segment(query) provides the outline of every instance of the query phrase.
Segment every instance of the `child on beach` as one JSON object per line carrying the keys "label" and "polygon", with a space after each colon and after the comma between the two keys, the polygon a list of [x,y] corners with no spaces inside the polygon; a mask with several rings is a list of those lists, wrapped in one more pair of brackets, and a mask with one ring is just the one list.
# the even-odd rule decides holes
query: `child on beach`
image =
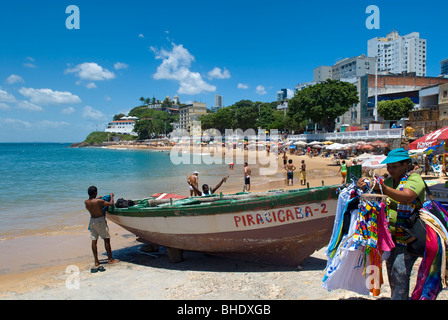
{"label": "child on beach", "polygon": [[345,183],[347,174],[347,167],[345,161],[346,160],[343,160],[339,170],[339,172],[341,172],[342,179],[342,183]]}
{"label": "child on beach", "polygon": [[108,258],[108,263],[111,264],[119,261],[115,259],[112,256],[110,241],[110,236],[109,231],[105,217],[103,208],[109,206],[114,206],[114,195],[112,192],[110,195],[110,200],[108,201],[104,200],[100,197],[97,198],[97,189],[94,185],[88,188],[88,189],[89,200],[85,200],[85,207],[89,212],[91,216],[89,226],[90,234],[92,242],[92,251],[94,256],[95,264],[95,268],[90,269],[92,273],[99,271],[105,271],[104,267],[100,266],[97,250],[97,242],[99,235],[104,241],[106,250]]}

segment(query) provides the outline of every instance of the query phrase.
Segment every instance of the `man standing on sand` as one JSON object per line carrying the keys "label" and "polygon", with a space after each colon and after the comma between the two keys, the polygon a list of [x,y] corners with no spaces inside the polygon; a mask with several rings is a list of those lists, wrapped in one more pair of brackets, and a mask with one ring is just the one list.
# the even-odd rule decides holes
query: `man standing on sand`
{"label": "man standing on sand", "polygon": [[246,162],[244,162],[244,179],[245,183],[246,191],[250,191],[250,180],[251,170],[248,166],[248,163]]}
{"label": "man standing on sand", "polygon": [[193,187],[194,185],[197,189],[198,187],[198,171],[195,171],[192,176],[188,176],[187,181],[189,183],[190,187],[190,196],[198,196],[197,192],[196,192]]}
{"label": "man standing on sand", "polygon": [[105,247],[107,253],[108,259],[108,263],[110,264],[118,262],[119,260],[113,259],[111,250],[109,229],[108,228],[103,207],[112,206],[114,205],[114,195],[112,192],[110,195],[110,200],[108,201],[102,199],[101,197],[97,198],[97,189],[95,186],[88,187],[89,200],[85,200],[85,207],[89,212],[91,216],[89,226],[90,234],[92,242],[92,251],[94,256],[95,264],[96,268],[92,268],[90,272],[105,271],[104,267],[100,266],[97,250],[97,241],[99,236],[104,239]]}
{"label": "man standing on sand", "polygon": [[306,167],[305,160],[302,160],[301,163],[301,169],[300,173],[301,179],[301,185],[306,185]]}
{"label": "man standing on sand", "polygon": [[288,185],[292,186],[293,184],[293,173],[296,169],[296,167],[291,163],[293,162],[292,159],[289,159],[288,162],[284,167],[287,172],[287,177]]}

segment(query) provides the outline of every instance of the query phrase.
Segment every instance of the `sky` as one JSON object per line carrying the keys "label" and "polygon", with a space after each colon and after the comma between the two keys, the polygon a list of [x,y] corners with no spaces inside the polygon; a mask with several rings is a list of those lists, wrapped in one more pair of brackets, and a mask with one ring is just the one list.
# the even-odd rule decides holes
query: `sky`
{"label": "sky", "polygon": [[[446,28],[442,27],[448,11],[448,0],[417,1],[413,0],[342,0],[336,1],[266,0],[172,0],[168,1],[138,0],[69,0],[0,0],[0,142],[82,142],[91,131],[103,131],[116,113],[127,113],[134,107],[140,105],[139,97],[163,99],[178,95],[181,103],[204,102],[210,109],[214,104],[214,94],[223,96],[224,107],[244,99],[266,102],[276,101],[276,91],[286,88],[291,96],[296,84],[313,81],[313,68],[324,65],[332,65],[342,59],[367,53],[367,40],[376,37],[383,37],[395,29],[402,35],[419,31],[420,37],[427,40],[427,76],[438,76],[440,72],[440,61],[448,57],[448,44],[446,40]],[[365,9],[374,4],[379,10],[378,28],[366,27],[373,13]]]}

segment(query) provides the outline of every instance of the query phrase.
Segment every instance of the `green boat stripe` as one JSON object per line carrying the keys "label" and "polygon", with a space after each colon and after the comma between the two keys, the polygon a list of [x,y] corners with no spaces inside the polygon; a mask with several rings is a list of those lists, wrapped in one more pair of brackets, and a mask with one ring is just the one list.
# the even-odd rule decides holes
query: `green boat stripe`
{"label": "green boat stripe", "polygon": [[[189,198],[174,202],[173,205],[162,205],[154,207],[147,206],[147,201],[140,201],[140,204],[127,208],[123,208],[109,207],[108,214],[117,216],[140,217],[149,217],[147,216],[160,217],[194,216],[224,214],[228,214],[240,212],[260,210],[267,210],[282,206],[293,206],[299,204],[313,203],[338,198],[337,191],[338,185],[333,186],[328,186],[305,189],[287,190],[280,193],[275,193],[253,198],[233,200],[227,199],[204,203],[193,203],[199,198]],[[227,198],[232,195],[226,195]]]}

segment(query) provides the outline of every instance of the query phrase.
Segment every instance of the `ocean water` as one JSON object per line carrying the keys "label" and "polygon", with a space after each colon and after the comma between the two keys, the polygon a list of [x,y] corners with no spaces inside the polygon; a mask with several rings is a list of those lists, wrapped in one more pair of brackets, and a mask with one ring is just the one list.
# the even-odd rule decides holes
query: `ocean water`
{"label": "ocean water", "polygon": [[69,144],[35,143],[0,143],[0,239],[43,233],[56,233],[87,225],[89,216],[84,206],[84,200],[88,198],[87,190],[90,185],[97,186],[99,195],[114,193],[116,198],[135,199],[147,197],[157,192],[168,192],[189,196],[186,176],[196,170],[200,171],[200,182],[218,181],[229,170],[225,164],[174,164],[170,159],[169,152],[145,150],[114,150],[102,148],[69,148]]}

